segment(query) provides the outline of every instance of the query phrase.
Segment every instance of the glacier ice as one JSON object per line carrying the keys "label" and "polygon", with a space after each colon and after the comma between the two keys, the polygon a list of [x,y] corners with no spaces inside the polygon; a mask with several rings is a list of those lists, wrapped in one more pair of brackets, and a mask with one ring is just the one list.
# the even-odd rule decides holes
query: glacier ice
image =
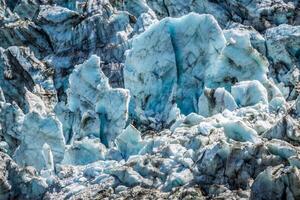
{"label": "glacier ice", "polygon": [[[134,88],[131,93],[132,98],[130,107],[131,113],[135,113],[135,116],[140,116],[139,118],[147,120],[147,115],[150,117],[166,119],[168,116],[155,116],[157,113],[161,115],[171,108],[170,101],[173,90],[173,86],[176,81],[176,68],[174,50],[173,52],[172,43],[167,28],[163,28],[168,25],[165,23],[160,23],[152,26],[148,31],[143,33],[134,39],[133,44],[132,44],[134,48],[128,52],[124,72],[124,76],[125,88],[130,90]],[[154,28],[158,26],[159,32]],[[146,84],[148,88],[141,87]],[[147,40],[149,44],[144,45]],[[160,58],[156,56],[159,52]],[[160,99],[160,102],[157,102],[156,99]],[[159,66],[156,70],[155,66]],[[146,40],[143,38],[150,38]]]}
{"label": "glacier ice", "polygon": [[61,163],[63,164],[72,165],[83,165],[94,162],[100,160],[104,160],[105,158],[106,149],[104,145],[100,142],[99,138],[89,138],[85,137],[79,141],[73,141],[75,142],[71,145],[66,145],[66,148],[64,157]]}
{"label": "glacier ice", "polygon": [[300,98],[298,95],[298,98],[296,100],[296,111],[298,116],[300,116]]}
{"label": "glacier ice", "polygon": [[[210,114],[205,111],[201,110],[201,101],[203,101],[205,87],[216,89],[223,86],[226,90],[234,92],[237,87],[235,84],[239,85],[243,81],[253,81],[261,91],[262,99],[258,100],[267,103],[266,94],[266,90],[270,90],[271,99],[275,97],[276,92],[281,94],[278,88],[267,79],[268,66],[269,64],[265,56],[261,54],[252,45],[249,32],[236,29],[231,29],[222,31],[214,19],[209,15],[198,15],[193,12],[183,17],[175,19],[167,18],[162,20],[158,23],[153,25],[146,31],[133,39],[132,48],[127,51],[124,72],[125,87],[131,91],[132,99],[130,106],[130,110],[134,118],[141,123],[146,123],[153,118],[157,124],[162,123],[164,127],[169,116],[169,110],[175,106],[179,108],[182,114],[188,114],[192,112],[202,113],[206,116]],[[211,35],[207,38],[196,35],[209,31]],[[189,23],[198,24],[200,28],[193,28],[189,27],[185,28]],[[235,107],[233,101],[228,108],[232,111]],[[192,40],[203,41],[198,45]],[[153,82],[157,82],[164,87],[155,84],[154,88]],[[144,45],[145,41],[151,44]],[[182,31],[189,30],[188,33]],[[239,101],[238,96],[236,100]]]}
{"label": "glacier ice", "polygon": [[254,105],[260,102],[267,104],[268,102],[268,94],[266,89],[260,82],[255,80],[256,81],[245,81],[239,82],[231,87],[231,92],[234,98],[238,105],[243,107],[245,106],[249,106]]}
{"label": "glacier ice", "polygon": [[269,56],[273,66],[270,71],[271,75],[276,83],[281,85],[284,89],[288,91],[286,95],[289,99],[296,98],[297,94],[296,95],[295,87],[299,80],[299,48],[300,43],[299,30],[300,30],[299,26],[292,26],[285,24],[280,25],[280,26],[268,29],[265,34],[266,41],[266,45],[268,52],[268,56]]}
{"label": "glacier ice", "polygon": [[288,159],[289,157],[297,155],[297,151],[293,146],[288,143],[287,142],[276,139],[271,139],[273,140],[268,141],[266,145],[271,153],[279,156],[285,159]]}
{"label": "glacier ice", "polygon": [[54,85],[53,78],[53,74],[52,70],[47,67],[44,63],[37,59],[29,48],[20,47],[12,46],[6,49],[0,48],[0,52],[1,56],[0,60],[1,72],[1,80],[0,85],[7,101],[10,102],[15,101],[21,107],[24,112],[28,112],[28,109],[26,101],[25,96],[26,91],[29,91],[37,95],[44,101],[46,106],[50,109],[54,107],[57,102],[57,98],[56,91]]}
{"label": "glacier ice", "polygon": [[215,114],[220,113],[226,109],[232,111],[236,109],[238,107],[235,101],[235,100],[231,94],[223,88],[218,88],[214,90],[214,89],[205,88],[202,94],[199,98],[198,103],[198,113],[203,116],[207,117]]}
{"label": "glacier ice", "polygon": [[188,169],[186,169],[180,172],[174,172],[170,177],[169,175],[168,179],[165,184],[164,187],[165,190],[169,190],[174,187],[182,186],[188,183],[193,179],[193,175],[191,171]]}
{"label": "glacier ice", "polygon": [[259,137],[257,135],[256,131],[246,125],[244,122],[240,121],[228,121],[230,122],[225,122],[221,125],[224,127],[224,131],[226,135],[226,136],[237,141],[244,142],[248,141],[254,143],[258,143],[261,141]]}
{"label": "glacier ice", "polygon": [[16,196],[16,193],[23,198],[28,199],[32,198],[37,199],[42,198],[47,189],[48,185],[45,179],[39,176],[33,167],[22,168],[17,165],[14,160],[13,160],[7,155],[0,151],[0,167],[1,171],[0,198],[3,199],[8,199],[12,196]]}
{"label": "glacier ice", "polygon": [[45,160],[43,148],[46,143],[50,147],[49,151],[53,153],[53,162],[58,163],[63,159],[65,150],[65,141],[63,135],[62,129],[62,125],[59,120],[55,117],[50,115],[42,116],[39,113],[33,112],[25,115],[21,130],[22,133],[21,138],[21,143],[15,152],[13,156],[19,165],[24,166],[33,166],[39,170],[46,168],[48,160]]}
{"label": "glacier ice", "polygon": [[[141,115],[144,118],[152,117],[159,121],[165,122],[168,117],[168,112],[172,107],[172,105],[176,102],[182,113],[186,114],[197,111],[197,102],[202,90],[201,89],[204,83],[200,80],[205,78],[205,70],[214,60],[220,53],[225,44],[225,39],[218,24],[212,16],[208,15],[199,15],[192,13],[181,18],[175,19],[167,18],[152,26],[145,32],[133,39],[132,49],[127,52],[124,73],[125,87],[131,91],[132,99],[132,104],[131,109],[135,116]],[[202,35],[209,30],[212,35]],[[191,22],[195,26],[188,26]],[[147,40],[149,45],[144,45]]]}
{"label": "glacier ice", "polygon": [[251,80],[257,80],[263,83],[267,81],[266,73],[268,72],[268,60],[253,47],[251,43],[249,33],[233,29],[223,31],[225,39],[226,37],[227,45],[223,49],[222,56],[217,59],[215,66],[207,69],[206,75],[208,80],[206,84],[207,87],[218,87],[222,86],[229,90],[231,85],[233,85],[237,82]]}
{"label": "glacier ice", "polygon": [[138,154],[141,149],[142,149],[144,145],[141,136],[141,134],[134,126],[130,125],[116,138],[116,143],[117,147],[122,154],[123,154],[125,159],[127,159],[129,156]]}
{"label": "glacier ice", "polygon": [[298,170],[300,166],[299,151],[300,140],[299,113],[300,72],[299,67],[299,33],[300,23],[299,0],[212,1],[146,0],[24,0],[16,1],[0,0],[0,199],[195,199],[298,199],[300,178]]}
{"label": "glacier ice", "polygon": [[[227,0],[223,1],[212,1],[206,0],[193,2],[192,0],[185,1],[183,2],[179,0],[168,0],[164,1],[160,0],[155,0],[148,3],[153,10],[157,13],[160,18],[168,16],[177,17],[187,14],[191,12],[196,12],[202,14],[206,13],[208,14],[212,14],[219,22],[224,28],[228,24],[235,22],[248,25],[252,25],[256,30],[261,31],[269,28],[273,26],[277,26],[281,24],[289,23],[289,24],[293,23],[299,24],[299,19],[296,17],[300,15],[299,14],[297,8],[299,6],[298,1],[290,1],[288,2],[280,0],[275,2],[271,1],[260,1],[256,0],[251,2],[245,1],[240,2]],[[293,16],[296,18],[289,18]]]}
{"label": "glacier ice", "polygon": [[107,78],[101,70],[100,67],[100,58],[94,55],[87,61],[80,65],[76,66],[69,78],[68,101],[68,108],[73,112],[80,112],[79,120],[80,124],[79,130],[75,130],[75,137],[81,137],[93,135],[94,136],[100,138],[102,143],[108,146],[111,146],[114,140],[122,131],[125,127],[128,116],[128,107],[130,96],[128,90],[117,88],[111,88]]}
{"label": "glacier ice", "polygon": [[1,123],[0,130],[1,128],[1,136],[7,144],[9,147],[8,151],[12,151],[8,153],[10,154],[8,155],[12,155],[15,150],[18,146],[19,145],[19,141],[21,138],[21,132],[22,126],[24,119],[24,114],[20,108],[16,103],[9,103],[2,101],[0,103]]}
{"label": "glacier ice", "polygon": [[266,45],[268,50],[268,54],[272,60],[272,61],[274,65],[278,65],[280,71],[281,66],[279,65],[284,65],[289,69],[293,68],[295,66],[299,66],[299,62],[297,62],[298,50],[300,46],[299,27],[300,26],[293,26],[285,24],[267,30],[265,34],[266,38]]}
{"label": "glacier ice", "polygon": [[26,106],[28,110],[29,113],[34,112],[39,113],[43,115],[46,115],[48,110],[45,105],[43,101],[36,95],[32,93],[25,88],[25,100]]}
{"label": "glacier ice", "polygon": [[[286,198],[299,198],[300,192],[298,187],[299,183],[299,169],[294,167],[285,167],[281,165],[271,168],[271,167],[260,173],[255,180],[252,187],[254,192],[251,192],[251,199],[257,199],[261,198],[270,197],[275,199]],[[285,184],[289,185],[288,189],[283,189]]]}

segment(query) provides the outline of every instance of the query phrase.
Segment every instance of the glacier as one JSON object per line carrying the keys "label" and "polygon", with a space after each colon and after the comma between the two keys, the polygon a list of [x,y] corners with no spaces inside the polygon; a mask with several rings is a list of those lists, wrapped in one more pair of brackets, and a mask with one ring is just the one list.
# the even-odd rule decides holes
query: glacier
{"label": "glacier", "polygon": [[296,0],[264,0],[240,1],[186,0],[22,0],[16,1],[0,0],[0,200],[17,199],[237,199],[300,199],[300,125],[300,2]]}

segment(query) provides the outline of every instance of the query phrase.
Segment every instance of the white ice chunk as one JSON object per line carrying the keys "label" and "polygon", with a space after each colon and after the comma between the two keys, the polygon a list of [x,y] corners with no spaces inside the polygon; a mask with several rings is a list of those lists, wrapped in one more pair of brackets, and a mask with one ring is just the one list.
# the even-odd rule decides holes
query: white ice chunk
{"label": "white ice chunk", "polygon": [[70,87],[68,90],[68,105],[70,110],[74,112],[80,112],[79,120],[80,122],[79,130],[74,130],[77,135],[75,138],[94,135],[92,136],[100,137],[102,143],[107,146],[111,146],[114,140],[122,131],[125,127],[128,116],[128,109],[130,96],[128,90],[119,88],[111,88],[108,82],[108,79],[100,69],[100,57],[94,55],[82,64],[76,66],[69,78],[69,83]]}
{"label": "white ice chunk", "polygon": [[238,105],[243,107],[245,106],[249,106],[254,105],[260,102],[262,102],[266,104],[268,103],[268,95],[267,91],[263,85],[258,81],[256,80],[252,80],[254,81],[246,81],[238,82],[236,85],[232,86],[231,93],[235,100]]}
{"label": "white ice chunk", "polygon": [[244,122],[240,121],[236,121],[228,120],[227,122],[223,123],[223,125],[226,136],[234,140],[243,142],[247,142],[257,143],[261,142],[261,140],[257,134],[257,132],[253,129],[247,126]]}
{"label": "white ice chunk", "polygon": [[199,98],[198,103],[198,113],[204,117],[208,117],[215,114],[220,113],[226,109],[230,111],[236,110],[237,106],[237,105],[234,99],[230,93],[223,88],[217,88],[216,90],[212,89],[205,88],[203,93],[202,94]]}
{"label": "white ice chunk", "polygon": [[92,163],[99,160],[104,160],[106,152],[106,149],[104,145],[100,143],[100,140],[95,138],[94,139],[86,137],[79,141],[74,141],[74,142],[71,146],[67,146],[64,158],[62,162],[63,164],[80,165],[85,165],[89,163]]}
{"label": "white ice chunk", "polygon": [[151,117],[163,122],[167,120],[171,109],[175,103],[177,104],[183,114],[188,114],[192,112],[197,112],[197,102],[202,90],[206,69],[214,63],[224,47],[226,42],[223,34],[215,19],[210,15],[200,15],[193,13],[187,15],[179,18],[167,18],[162,20],[158,23],[150,26],[148,30],[133,39],[132,48],[127,51],[124,72],[125,88],[129,89],[132,95],[131,111],[138,120]]}
{"label": "white ice chunk", "polygon": [[192,173],[189,169],[185,169],[185,170],[179,172],[175,172],[173,173],[169,176],[168,177],[164,186],[164,190],[169,191],[173,188],[176,187],[182,186],[192,181],[193,177],[194,177]]}
{"label": "white ice chunk", "polygon": [[36,112],[44,115],[47,114],[47,109],[44,103],[41,98],[36,95],[32,93],[26,89],[25,96],[25,98],[27,106],[29,112]]}
{"label": "white ice chunk", "polygon": [[116,138],[115,142],[119,150],[123,155],[126,158],[124,159],[128,159],[129,157],[129,156],[138,154],[140,150],[144,147],[144,142],[142,141],[141,134],[134,126],[130,125]]}
{"label": "white ice chunk", "polygon": [[285,159],[288,159],[289,157],[298,155],[297,150],[290,144],[289,143],[282,140],[275,139],[271,139],[273,140],[268,141],[266,145],[267,145],[268,149],[271,153],[279,156]]}
{"label": "white ice chunk", "polygon": [[50,170],[54,170],[54,166],[53,155],[51,149],[51,147],[46,143],[45,142],[42,148],[43,149],[42,153],[46,164],[46,169]]}
{"label": "white ice chunk", "polygon": [[[64,156],[65,148],[65,141],[63,135],[62,125],[59,120],[55,117],[49,115],[45,116],[42,116],[34,112],[26,114],[22,128],[22,134],[21,143],[14,155],[14,158],[20,166],[33,166],[39,170],[43,169],[47,169],[49,159],[44,160],[44,144],[47,143],[50,148],[53,155],[53,160],[55,164],[61,162]],[[50,153],[48,151],[47,155]]]}

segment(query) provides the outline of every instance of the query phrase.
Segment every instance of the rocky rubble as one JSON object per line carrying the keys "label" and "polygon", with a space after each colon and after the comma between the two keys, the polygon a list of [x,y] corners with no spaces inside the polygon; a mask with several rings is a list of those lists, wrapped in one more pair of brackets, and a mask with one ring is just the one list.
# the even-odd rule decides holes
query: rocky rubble
{"label": "rocky rubble", "polygon": [[18,1],[0,0],[0,199],[185,199],[300,199],[300,147],[300,2],[296,0],[229,1],[127,0],[22,0]]}

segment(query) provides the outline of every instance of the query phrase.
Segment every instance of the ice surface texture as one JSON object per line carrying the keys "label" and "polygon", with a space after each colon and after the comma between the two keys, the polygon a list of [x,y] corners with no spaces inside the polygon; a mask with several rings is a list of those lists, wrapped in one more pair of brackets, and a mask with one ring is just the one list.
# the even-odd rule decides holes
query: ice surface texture
{"label": "ice surface texture", "polygon": [[299,172],[300,118],[300,58],[300,5],[298,0],[255,0],[251,1],[171,0],[86,0],[22,0],[18,1],[0,0],[0,199],[205,199],[299,199],[300,177]]}

